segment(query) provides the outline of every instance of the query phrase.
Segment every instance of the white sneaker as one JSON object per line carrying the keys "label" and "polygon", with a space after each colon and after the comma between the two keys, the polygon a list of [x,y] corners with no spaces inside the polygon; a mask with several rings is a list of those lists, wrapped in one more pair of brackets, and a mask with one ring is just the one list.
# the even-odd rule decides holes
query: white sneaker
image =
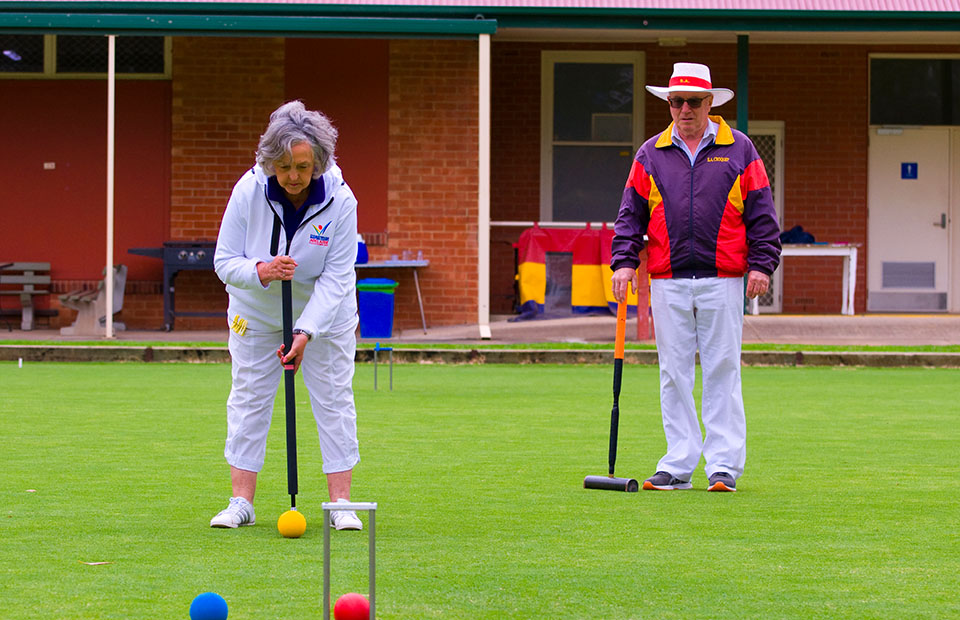
{"label": "white sneaker", "polygon": [[[357,516],[355,511],[349,510],[331,510],[331,524],[338,530],[362,530],[363,525],[361,521]],[[349,499],[339,498],[336,503],[349,503]]]}
{"label": "white sneaker", "polygon": [[216,528],[236,528],[239,526],[255,525],[255,515],[253,505],[242,497],[231,497],[229,501],[228,507],[221,511],[214,517],[210,520],[210,526]]}

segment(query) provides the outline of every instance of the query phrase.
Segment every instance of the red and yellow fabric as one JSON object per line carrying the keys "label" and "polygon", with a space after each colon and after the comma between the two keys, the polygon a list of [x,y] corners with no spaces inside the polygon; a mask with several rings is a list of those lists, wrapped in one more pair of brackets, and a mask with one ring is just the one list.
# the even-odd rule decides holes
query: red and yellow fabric
{"label": "red and yellow fabric", "polygon": [[[571,314],[583,314],[611,308],[615,313],[616,304],[613,300],[610,284],[612,273],[610,266],[610,245],[614,232],[605,228],[598,230],[588,227],[584,229],[545,229],[536,226],[523,231],[518,242],[518,274],[521,306],[525,312],[542,313],[544,308],[546,287],[546,253],[551,252],[572,253],[571,296]],[[635,294],[628,301],[636,310],[637,298]],[[646,273],[642,279],[646,284]]]}

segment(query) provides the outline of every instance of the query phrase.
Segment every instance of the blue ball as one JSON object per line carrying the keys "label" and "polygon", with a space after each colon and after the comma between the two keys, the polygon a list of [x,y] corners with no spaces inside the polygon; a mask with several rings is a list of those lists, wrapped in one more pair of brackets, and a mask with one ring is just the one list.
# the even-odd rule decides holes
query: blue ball
{"label": "blue ball", "polygon": [[192,601],[189,611],[191,620],[226,620],[228,616],[228,609],[226,601],[218,594],[211,592],[207,592],[199,595]]}

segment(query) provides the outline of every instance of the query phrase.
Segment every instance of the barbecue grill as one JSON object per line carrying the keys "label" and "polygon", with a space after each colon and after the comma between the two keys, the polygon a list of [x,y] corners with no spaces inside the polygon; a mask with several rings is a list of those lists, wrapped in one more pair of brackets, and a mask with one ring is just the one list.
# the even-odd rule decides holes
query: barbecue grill
{"label": "barbecue grill", "polygon": [[164,330],[169,331],[173,330],[175,317],[179,316],[192,317],[223,317],[226,312],[199,312],[195,311],[177,312],[175,308],[175,288],[174,281],[178,272],[186,270],[214,270],[215,241],[170,241],[163,243],[163,247],[155,248],[130,248],[127,253],[163,259],[163,278]]}

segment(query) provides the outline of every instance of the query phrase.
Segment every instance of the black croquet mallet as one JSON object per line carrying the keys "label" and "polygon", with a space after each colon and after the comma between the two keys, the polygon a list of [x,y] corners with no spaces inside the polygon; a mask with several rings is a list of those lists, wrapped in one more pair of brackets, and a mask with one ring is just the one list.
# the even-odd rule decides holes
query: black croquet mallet
{"label": "black croquet mallet", "polygon": [[625,301],[618,303],[614,363],[613,398],[610,427],[608,462],[608,476],[586,476],[583,483],[584,488],[589,489],[607,490],[629,492],[636,492],[640,489],[637,480],[629,478],[617,478],[614,474],[617,451],[619,419],[619,398],[621,383],[625,341],[627,305]]}
{"label": "black croquet mallet", "polygon": [[[286,424],[287,470],[288,491],[291,499],[291,509],[296,509],[296,496],[298,491],[296,421],[295,386],[295,367],[293,363],[284,364]],[[288,355],[292,347],[293,336],[292,331],[292,282],[284,279],[281,284],[284,355]]]}

